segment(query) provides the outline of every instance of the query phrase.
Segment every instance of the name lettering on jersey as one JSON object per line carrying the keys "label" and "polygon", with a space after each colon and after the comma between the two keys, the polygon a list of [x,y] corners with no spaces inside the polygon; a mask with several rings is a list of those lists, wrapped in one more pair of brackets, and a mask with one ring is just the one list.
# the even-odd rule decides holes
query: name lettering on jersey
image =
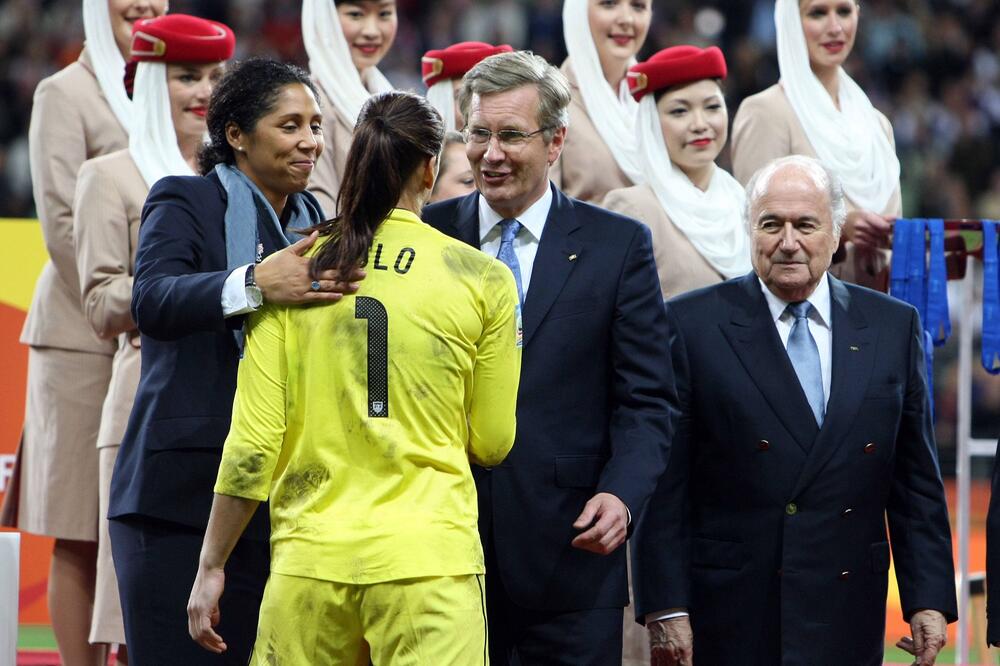
{"label": "name lettering on jersey", "polygon": [[[393,268],[397,274],[404,275],[411,269],[416,254],[414,249],[409,247],[404,247],[398,252]],[[382,263],[382,253],[385,246],[381,243],[377,243],[373,265],[373,269],[378,270],[388,270],[389,266]]]}

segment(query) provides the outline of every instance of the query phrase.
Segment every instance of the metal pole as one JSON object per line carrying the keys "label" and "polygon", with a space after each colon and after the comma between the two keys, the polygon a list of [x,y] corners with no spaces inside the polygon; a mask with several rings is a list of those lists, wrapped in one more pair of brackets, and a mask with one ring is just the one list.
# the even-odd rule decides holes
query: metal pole
{"label": "metal pole", "polygon": [[961,284],[957,321],[959,328],[959,350],[957,392],[957,467],[956,471],[957,485],[958,558],[959,562],[958,579],[958,620],[956,644],[956,664],[965,665],[969,663],[969,565],[971,454],[970,448],[972,399],[972,375],[974,326],[972,312],[974,305],[975,261],[969,256],[966,275]]}

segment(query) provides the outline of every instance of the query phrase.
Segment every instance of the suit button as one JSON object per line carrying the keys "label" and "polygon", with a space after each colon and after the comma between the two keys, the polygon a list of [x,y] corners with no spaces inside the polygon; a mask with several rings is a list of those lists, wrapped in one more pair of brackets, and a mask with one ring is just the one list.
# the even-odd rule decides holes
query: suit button
{"label": "suit button", "polygon": [[876,444],[872,442],[867,443],[864,448],[864,453],[866,454],[870,454],[874,452],[876,448]]}
{"label": "suit button", "polygon": [[778,569],[777,570],[776,575],[780,578],[783,574],[783,570],[784,569],[780,568]]}
{"label": "suit button", "polygon": [[762,452],[768,451],[770,447],[769,441],[763,439],[758,442],[758,450]]}
{"label": "suit button", "polygon": [[843,581],[849,580],[851,573],[852,572],[848,571],[842,571],[839,575],[839,579]]}
{"label": "suit button", "polygon": [[851,508],[846,508],[842,513],[842,517],[848,517],[853,513],[853,509]]}
{"label": "suit button", "polygon": [[798,508],[795,503],[788,503],[785,508],[786,514],[790,516],[797,514]]}

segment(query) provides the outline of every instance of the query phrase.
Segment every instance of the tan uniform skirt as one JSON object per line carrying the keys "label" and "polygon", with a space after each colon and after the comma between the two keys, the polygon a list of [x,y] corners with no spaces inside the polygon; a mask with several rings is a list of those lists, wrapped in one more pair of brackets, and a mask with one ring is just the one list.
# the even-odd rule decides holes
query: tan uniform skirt
{"label": "tan uniform skirt", "polygon": [[100,516],[98,536],[98,553],[95,597],[89,641],[92,643],[125,644],[121,606],[109,535],[107,515],[109,503],[111,478],[120,446],[106,446],[99,449],[100,467]]}
{"label": "tan uniform skirt", "polygon": [[103,403],[111,375],[112,357],[107,355],[30,346],[24,430],[21,448],[13,473],[12,486],[18,489],[17,498],[7,497],[8,503],[16,502],[14,511],[5,511],[5,525],[28,532],[68,540],[97,541],[99,508],[99,458],[96,443]]}

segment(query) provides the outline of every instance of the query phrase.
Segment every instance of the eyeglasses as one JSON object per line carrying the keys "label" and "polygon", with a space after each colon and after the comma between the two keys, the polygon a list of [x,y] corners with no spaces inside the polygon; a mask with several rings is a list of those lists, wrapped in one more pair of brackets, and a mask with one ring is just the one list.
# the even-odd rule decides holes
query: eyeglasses
{"label": "eyeglasses", "polygon": [[498,141],[501,146],[512,147],[520,146],[526,143],[534,136],[546,131],[553,129],[555,127],[544,127],[532,132],[524,132],[519,130],[509,129],[503,129],[494,131],[484,128],[473,128],[465,127],[462,132],[466,142],[477,144],[488,144],[494,135],[496,136]]}

